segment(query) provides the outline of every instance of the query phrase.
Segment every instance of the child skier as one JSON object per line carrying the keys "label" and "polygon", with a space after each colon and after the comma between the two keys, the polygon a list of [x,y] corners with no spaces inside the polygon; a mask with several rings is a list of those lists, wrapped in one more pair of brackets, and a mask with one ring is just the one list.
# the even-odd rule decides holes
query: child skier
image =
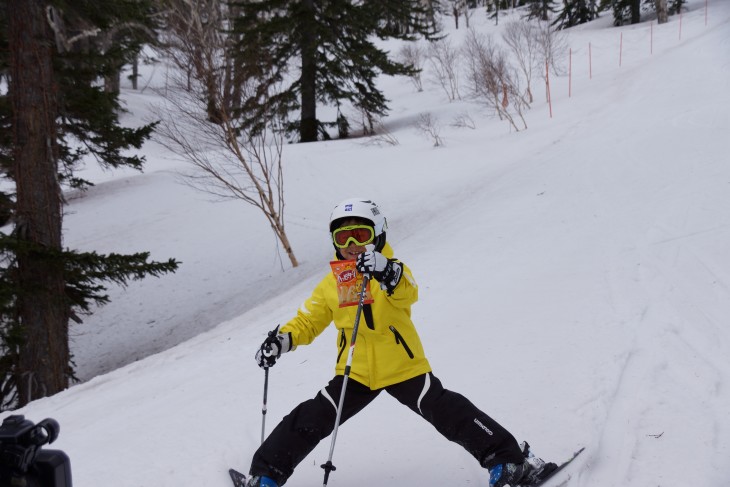
{"label": "child skier", "polygon": [[[489,486],[494,487],[519,487],[532,485],[552,472],[557,467],[532,455],[526,442],[522,447],[507,430],[461,395],[446,389],[432,372],[411,317],[410,307],[417,301],[418,288],[407,266],[393,257],[393,251],[386,239],[386,219],[375,202],[354,198],[343,201],[335,207],[330,216],[330,232],[338,261],[354,261],[358,272],[372,276],[368,302],[362,309],[363,324],[359,327],[342,409],[340,423],[347,421],[385,391],[429,422],[446,438],[464,447],[485,468],[490,470]],[[336,375],[315,397],[300,404],[276,426],[254,455],[246,487],[276,487],[284,485],[298,464],[334,429],[347,358],[345,351],[354,327],[357,304],[349,306],[333,272],[329,272],[316,287],[294,318],[265,340],[256,354],[257,364],[262,367],[272,367],[281,354],[310,343],[333,321],[339,330]]]}

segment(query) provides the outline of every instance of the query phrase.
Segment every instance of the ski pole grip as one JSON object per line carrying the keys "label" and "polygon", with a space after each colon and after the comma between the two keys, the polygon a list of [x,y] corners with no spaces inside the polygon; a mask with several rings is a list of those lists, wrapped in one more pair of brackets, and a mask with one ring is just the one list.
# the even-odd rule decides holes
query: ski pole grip
{"label": "ski pole grip", "polygon": [[272,357],[273,353],[271,346],[271,340],[275,338],[278,334],[279,328],[280,330],[280,325],[277,325],[275,329],[268,332],[268,337],[265,346],[262,351],[265,357]]}

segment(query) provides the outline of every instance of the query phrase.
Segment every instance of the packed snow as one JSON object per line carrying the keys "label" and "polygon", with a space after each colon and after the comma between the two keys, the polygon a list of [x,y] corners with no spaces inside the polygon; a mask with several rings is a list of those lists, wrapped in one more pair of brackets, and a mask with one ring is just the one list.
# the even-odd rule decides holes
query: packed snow
{"label": "packed snow", "polygon": [[[412,313],[434,371],[446,387],[464,394],[547,460],[560,461],[582,446],[587,448],[571,468],[568,487],[730,486],[730,155],[730,1],[690,0],[683,14],[660,26],[648,19],[636,26],[612,27],[610,15],[569,31],[562,75],[550,75],[550,106],[540,84],[524,131],[516,132],[474,100],[448,101],[440,87],[428,81],[421,93],[405,77],[380,80],[393,109],[383,123],[398,145],[369,143],[363,138],[285,146],[286,228],[301,266],[293,270],[261,213],[239,201],[215,201],[179,182],[188,164],[153,141],[145,145],[146,172],[101,172],[90,162],[85,174],[98,183],[90,192],[68,194],[64,244],[73,249],[128,253],[149,250],[156,261],[173,257],[183,262],[177,273],[111,289],[112,302],[72,328],[72,349],[82,383],[16,411],[35,421],[51,416],[61,424],[61,436],[52,446],[70,455],[75,487],[168,487],[229,485],[228,467],[245,471],[261,439],[263,376],[252,357],[268,331],[291,318],[326,271],[333,252],[327,231],[330,208],[348,196],[369,196],[381,206],[389,221],[388,239],[419,282],[421,296]],[[445,440],[428,424],[385,394],[338,431],[330,487],[488,485],[488,474],[463,449]],[[315,343],[284,356],[270,374],[266,431],[297,404],[313,396],[333,376],[336,338],[332,326]],[[165,67],[148,65],[139,91],[124,89],[128,125],[148,120]],[[326,439],[301,463],[288,485],[321,485],[331,440]],[[440,124],[441,147],[414,126],[420,113],[429,113]],[[498,27],[479,10],[470,21],[481,32],[498,34],[511,14],[501,15]],[[454,118],[466,112],[476,127],[454,127]],[[445,26],[457,45],[464,36],[447,18]]]}

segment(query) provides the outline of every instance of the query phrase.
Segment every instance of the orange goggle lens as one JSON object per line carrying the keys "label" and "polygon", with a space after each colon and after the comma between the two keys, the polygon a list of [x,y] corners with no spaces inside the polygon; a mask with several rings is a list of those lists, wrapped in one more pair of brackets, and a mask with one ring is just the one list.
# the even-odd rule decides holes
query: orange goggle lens
{"label": "orange goggle lens", "polygon": [[375,237],[373,228],[366,225],[353,225],[341,227],[333,231],[332,236],[334,245],[339,248],[345,248],[349,246],[352,241],[355,245],[362,246],[366,245],[372,242]]}

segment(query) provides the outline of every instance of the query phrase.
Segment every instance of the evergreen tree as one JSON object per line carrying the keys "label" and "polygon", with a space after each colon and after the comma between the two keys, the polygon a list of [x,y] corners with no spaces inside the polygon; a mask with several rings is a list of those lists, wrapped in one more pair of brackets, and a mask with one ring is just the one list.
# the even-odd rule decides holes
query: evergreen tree
{"label": "evergreen tree", "polygon": [[526,0],[528,14],[527,16],[528,20],[537,19],[544,21],[548,21],[552,13],[556,12],[556,9],[554,5],[555,1],[553,0]]}
{"label": "evergreen tree", "polygon": [[120,127],[118,116],[123,111],[118,99],[118,78],[122,66],[131,62],[141,49],[143,42],[154,42],[154,11],[151,0],[56,0],[49,5],[53,14],[53,26],[55,42],[54,65],[59,94],[58,126],[60,151],[60,172],[62,180],[74,187],[86,187],[90,182],[75,177],[74,170],[80,161],[90,155],[106,168],[130,167],[141,170],[144,160],[139,155],[125,155],[123,151],[129,148],[139,149],[152,132],[154,124],[133,128]]}
{"label": "evergreen tree", "polygon": [[614,25],[619,26],[629,23],[634,24],[641,22],[641,12],[643,8],[653,9],[655,6],[655,0],[613,0],[610,4],[613,13],[614,21]]}
{"label": "evergreen tree", "polygon": [[510,0],[491,0],[491,2],[487,4],[487,12],[489,13],[488,18],[495,20],[495,25],[499,24],[500,13],[510,8]]}
{"label": "evergreen tree", "polygon": [[[305,0],[294,2],[283,0],[264,0],[260,1],[236,1],[235,6],[240,16],[235,19],[235,30],[241,37],[237,47],[237,57],[244,66],[243,75],[260,79],[260,94],[269,94],[272,86],[285,81],[286,87],[273,99],[267,96],[268,102],[275,102],[282,112],[300,109],[300,119],[296,124],[301,142],[317,141],[319,134],[326,138],[325,124],[317,118],[316,103],[340,105],[344,101],[350,102],[368,117],[378,116],[387,112],[387,100],[375,85],[375,78],[381,73],[389,75],[412,75],[413,68],[390,59],[387,52],[374,45],[372,37],[412,40],[421,35],[428,37],[436,35],[431,13],[420,0],[383,1],[371,0],[356,2],[349,0]],[[243,101],[242,108],[254,120],[260,119],[260,100],[254,95]]]}
{"label": "evergreen tree", "polygon": [[43,42],[51,36],[42,0],[11,0],[7,1],[11,120],[13,144],[10,154],[13,162],[12,175],[17,184],[16,201],[14,215],[18,245],[14,249],[16,266],[8,276],[15,289],[21,288],[28,291],[13,300],[13,316],[24,323],[23,331],[13,327],[7,331],[9,337],[21,339],[21,344],[13,372],[19,374],[14,381],[21,397],[30,397],[32,389],[41,395],[46,391],[57,391],[63,388],[69,361],[67,330],[63,324],[68,322],[69,314],[61,296],[63,285],[62,269],[58,261],[45,259],[41,256],[46,249],[59,249],[61,244],[61,196],[54,166],[57,156],[55,121],[57,98],[50,42]]}
{"label": "evergreen tree", "polygon": [[599,12],[599,8],[597,4],[597,0],[563,0],[563,8],[559,11],[558,15],[553,24],[562,29],[589,22],[597,18]]}
{"label": "evergreen tree", "polygon": [[641,22],[641,10],[657,11],[659,24],[667,21],[666,16],[669,14],[678,14],[686,0],[671,0],[662,2],[659,0],[613,0],[610,5],[613,11],[614,25],[619,26],[629,23],[633,24]]}
{"label": "evergreen tree", "polygon": [[82,187],[89,183],[73,177],[74,166],[83,158],[92,156],[108,167],[130,166],[140,169],[144,161],[142,157],[123,155],[127,149],[140,147],[152,130],[152,125],[132,130],[119,126],[118,114],[121,110],[116,94],[105,90],[101,81],[118,68],[135,48],[134,42],[99,42],[110,30],[131,31],[147,23],[146,0],[120,0],[92,1],[4,0],[0,14],[0,64],[8,81],[4,92],[0,87],[0,166],[4,177],[15,184],[15,192],[4,193],[0,199],[0,216],[15,227],[10,234],[0,233],[0,410],[21,406],[34,399],[55,393],[67,387],[74,374],[68,343],[68,321],[90,311],[90,304],[107,302],[103,282],[124,283],[128,280],[174,271],[179,264],[173,260],[161,263],[149,262],[147,253],[126,256],[76,252],[62,248],[62,182]]}
{"label": "evergreen tree", "polygon": [[670,2],[670,6],[669,13],[672,14],[678,14],[681,12],[683,5],[687,3],[687,0],[671,0]]}

